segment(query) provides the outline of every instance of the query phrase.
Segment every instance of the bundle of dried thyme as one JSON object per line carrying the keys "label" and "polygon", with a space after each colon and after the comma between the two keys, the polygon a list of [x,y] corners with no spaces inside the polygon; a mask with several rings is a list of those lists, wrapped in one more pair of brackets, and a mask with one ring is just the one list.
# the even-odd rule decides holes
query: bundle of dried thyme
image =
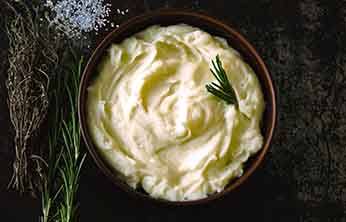
{"label": "bundle of dried thyme", "polygon": [[34,145],[35,139],[38,135],[42,123],[46,116],[48,107],[48,90],[51,78],[59,74],[59,60],[64,48],[64,40],[55,34],[53,30],[48,25],[42,24],[46,21],[41,19],[43,12],[39,11],[39,8],[30,8],[23,2],[18,1],[16,2],[7,2],[6,6],[11,13],[7,16],[6,27],[7,36],[9,41],[8,58],[8,76],[6,84],[8,93],[8,105],[12,124],[15,131],[14,148],[15,146],[15,159],[13,162],[13,175],[8,186],[22,193],[31,193],[34,197],[41,185],[42,170],[41,151],[38,145]]}

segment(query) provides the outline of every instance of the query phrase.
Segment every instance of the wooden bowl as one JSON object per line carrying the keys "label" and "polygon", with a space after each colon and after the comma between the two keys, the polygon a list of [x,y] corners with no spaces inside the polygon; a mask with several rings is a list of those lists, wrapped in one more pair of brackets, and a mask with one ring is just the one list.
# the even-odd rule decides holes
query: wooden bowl
{"label": "wooden bowl", "polygon": [[[262,161],[269,148],[272,138],[276,121],[276,99],[274,87],[269,73],[263,61],[256,51],[246,39],[232,28],[224,23],[207,15],[187,11],[167,10],[162,10],[153,12],[135,17],[123,24],[118,28],[109,33],[97,47],[88,62],[83,74],[80,85],[78,108],[78,113],[81,126],[82,135],[89,151],[98,166],[106,176],[110,178],[117,186],[135,196],[147,200],[175,205],[192,205],[205,203],[218,198],[227,194],[239,187],[256,169]],[[226,39],[231,47],[235,48],[242,55],[244,60],[253,68],[261,84],[266,104],[262,122],[262,133],[264,137],[264,145],[260,151],[246,162],[244,168],[244,174],[239,178],[233,179],[225,189],[221,192],[210,195],[206,198],[192,201],[171,201],[153,198],[143,191],[135,190],[129,186],[120,178],[118,173],[102,158],[94,144],[87,127],[86,111],[87,89],[91,81],[98,73],[94,70],[98,65],[101,58],[112,43],[119,43],[126,38],[150,26],[155,24],[165,26],[179,23],[183,23],[195,26],[213,35],[222,37]]]}

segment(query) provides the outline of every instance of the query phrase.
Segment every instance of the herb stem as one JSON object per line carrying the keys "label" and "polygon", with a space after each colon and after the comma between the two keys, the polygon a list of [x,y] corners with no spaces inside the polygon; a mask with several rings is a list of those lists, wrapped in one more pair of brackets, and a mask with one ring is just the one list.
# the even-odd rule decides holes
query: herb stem
{"label": "herb stem", "polygon": [[82,71],[83,61],[82,57],[64,79],[65,86],[58,81],[57,88],[53,96],[55,106],[54,109],[58,110],[65,101],[66,95],[68,103],[66,110],[54,115],[52,123],[52,129],[49,138],[50,161],[48,164],[48,179],[46,188],[42,195],[42,213],[41,222],[59,221],[60,222],[72,222],[77,221],[77,206],[76,196],[79,185],[80,172],[85,159],[86,155],[81,152],[80,142],[80,135],[78,119],[76,115],[77,105],[77,97],[79,85],[79,79]]}

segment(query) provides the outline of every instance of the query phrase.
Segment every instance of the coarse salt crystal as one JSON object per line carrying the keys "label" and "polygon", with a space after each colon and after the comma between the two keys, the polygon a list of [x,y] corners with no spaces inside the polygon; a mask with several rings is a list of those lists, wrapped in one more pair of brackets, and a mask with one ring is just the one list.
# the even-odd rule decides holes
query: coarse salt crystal
{"label": "coarse salt crystal", "polygon": [[45,6],[48,7],[53,15],[53,17],[50,22],[55,25],[59,29],[65,33],[68,37],[72,38],[77,37],[81,37],[83,33],[86,33],[92,31],[97,31],[103,27],[109,22],[107,18],[109,16],[111,4],[104,4],[104,0],[59,0],[54,3],[50,0],[47,0]]}

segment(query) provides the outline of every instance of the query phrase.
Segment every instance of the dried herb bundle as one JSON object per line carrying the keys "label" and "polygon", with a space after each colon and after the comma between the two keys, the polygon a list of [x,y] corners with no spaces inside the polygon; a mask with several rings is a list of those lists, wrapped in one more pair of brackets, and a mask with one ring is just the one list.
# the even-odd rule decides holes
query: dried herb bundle
{"label": "dried herb bundle", "polygon": [[15,131],[15,138],[14,142],[15,152],[15,159],[13,163],[13,176],[8,186],[20,192],[20,193],[29,192],[33,195],[40,187],[43,174],[41,164],[41,152],[38,146],[33,145],[34,140],[38,133],[41,125],[46,116],[48,107],[48,91],[50,79],[59,73],[59,58],[63,48],[64,42],[62,38],[56,36],[53,30],[47,25],[41,25],[45,21],[40,18],[40,12],[38,8],[29,8],[24,2],[18,2],[14,3],[6,3],[12,13],[7,22],[7,35],[9,40],[8,63],[9,61],[8,76],[6,84],[8,92],[8,103],[11,121]]}

